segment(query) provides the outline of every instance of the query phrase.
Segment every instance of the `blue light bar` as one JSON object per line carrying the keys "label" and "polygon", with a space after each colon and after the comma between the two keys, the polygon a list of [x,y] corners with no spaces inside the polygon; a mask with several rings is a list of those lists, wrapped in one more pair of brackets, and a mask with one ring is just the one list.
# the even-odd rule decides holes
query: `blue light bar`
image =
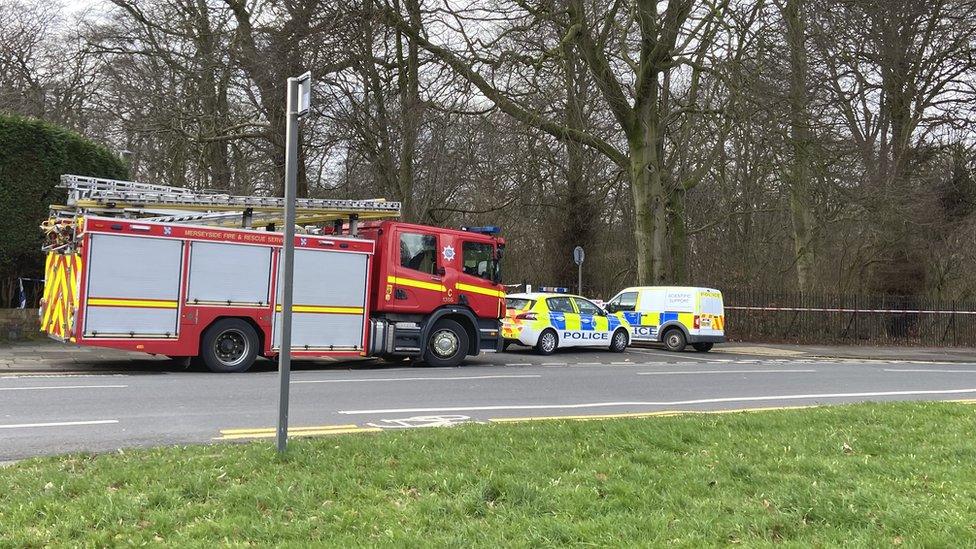
{"label": "blue light bar", "polygon": [[539,288],[541,292],[554,293],[568,293],[569,289],[566,287],[557,287],[543,286]]}
{"label": "blue light bar", "polygon": [[459,230],[470,232],[478,233],[488,235],[495,235],[500,234],[501,230],[499,226],[464,226]]}

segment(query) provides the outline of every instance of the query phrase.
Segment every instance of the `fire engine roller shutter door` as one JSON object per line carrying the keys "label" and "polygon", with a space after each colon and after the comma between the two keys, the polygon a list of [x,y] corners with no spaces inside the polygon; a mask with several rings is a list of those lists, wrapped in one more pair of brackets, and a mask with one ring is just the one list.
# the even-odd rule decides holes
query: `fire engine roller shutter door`
{"label": "fire engine roller shutter door", "polygon": [[137,335],[150,336],[176,336],[178,324],[178,304],[182,263],[182,241],[173,240],[115,235],[93,234],[90,242],[85,317],[85,336]]}
{"label": "fire engine roller shutter door", "polygon": [[268,304],[271,257],[271,248],[266,247],[224,243],[196,242],[191,244],[189,271],[188,303],[255,304]]}
{"label": "fire engine roller shutter door", "polygon": [[[305,347],[319,349],[332,347],[342,349],[361,349],[363,340],[363,327],[366,298],[366,284],[368,256],[364,254],[302,249],[295,249],[295,274],[293,299],[292,348],[299,350]],[[280,311],[275,314],[275,348],[280,347]],[[277,301],[280,308],[281,296],[281,286],[279,283]]]}

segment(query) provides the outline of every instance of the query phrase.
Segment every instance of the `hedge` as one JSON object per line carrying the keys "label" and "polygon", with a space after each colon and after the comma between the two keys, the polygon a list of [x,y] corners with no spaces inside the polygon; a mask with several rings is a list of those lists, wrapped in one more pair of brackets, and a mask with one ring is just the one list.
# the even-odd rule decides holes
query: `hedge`
{"label": "hedge", "polygon": [[39,226],[48,216],[49,204],[62,203],[66,197],[64,190],[55,188],[62,174],[73,174],[122,179],[128,178],[128,170],[121,159],[107,149],[65,129],[38,120],[0,114],[0,276],[40,276],[43,270],[42,237]]}

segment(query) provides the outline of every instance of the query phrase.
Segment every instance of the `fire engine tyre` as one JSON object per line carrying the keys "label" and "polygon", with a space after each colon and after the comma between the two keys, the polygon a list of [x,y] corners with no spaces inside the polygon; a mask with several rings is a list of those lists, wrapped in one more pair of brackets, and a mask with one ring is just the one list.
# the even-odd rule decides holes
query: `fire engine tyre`
{"label": "fire engine tyre", "polygon": [[555,331],[551,329],[546,329],[540,334],[535,347],[536,352],[541,355],[547,356],[554,353],[558,347],[558,337]]}
{"label": "fire engine tyre", "polygon": [[437,321],[431,330],[428,339],[424,356],[424,362],[433,367],[455,367],[459,365],[466,355],[469,347],[469,340],[467,332],[458,322],[448,319],[442,319]]}
{"label": "fire engine tyre", "polygon": [[701,342],[697,343],[693,343],[692,345],[695,350],[699,352],[706,352],[710,351],[713,347],[713,343],[709,342]]}
{"label": "fire engine tyre", "polygon": [[681,329],[675,328],[670,328],[664,332],[662,340],[667,351],[680,352],[684,350],[687,344],[686,338]]}
{"label": "fire engine tyre", "polygon": [[219,320],[209,327],[203,336],[201,344],[201,356],[208,369],[217,373],[237,373],[247,371],[254,363],[258,353],[259,339],[255,329],[248,323],[240,319],[229,318]]}
{"label": "fire engine tyre", "polygon": [[625,351],[628,345],[629,340],[627,332],[625,329],[619,329],[614,332],[611,339],[611,343],[609,348],[611,352],[619,353]]}

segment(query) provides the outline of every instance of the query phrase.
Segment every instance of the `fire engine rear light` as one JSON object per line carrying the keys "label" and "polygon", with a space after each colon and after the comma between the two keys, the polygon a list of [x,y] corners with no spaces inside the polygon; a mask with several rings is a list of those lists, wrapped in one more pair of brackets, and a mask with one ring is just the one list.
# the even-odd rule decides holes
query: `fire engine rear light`
{"label": "fire engine rear light", "polygon": [[699,315],[695,315],[693,319],[693,323],[694,329],[700,329],[700,317]]}
{"label": "fire engine rear light", "polygon": [[537,314],[533,312],[527,312],[529,313],[524,313],[520,314],[515,317],[518,320],[537,320]]}

